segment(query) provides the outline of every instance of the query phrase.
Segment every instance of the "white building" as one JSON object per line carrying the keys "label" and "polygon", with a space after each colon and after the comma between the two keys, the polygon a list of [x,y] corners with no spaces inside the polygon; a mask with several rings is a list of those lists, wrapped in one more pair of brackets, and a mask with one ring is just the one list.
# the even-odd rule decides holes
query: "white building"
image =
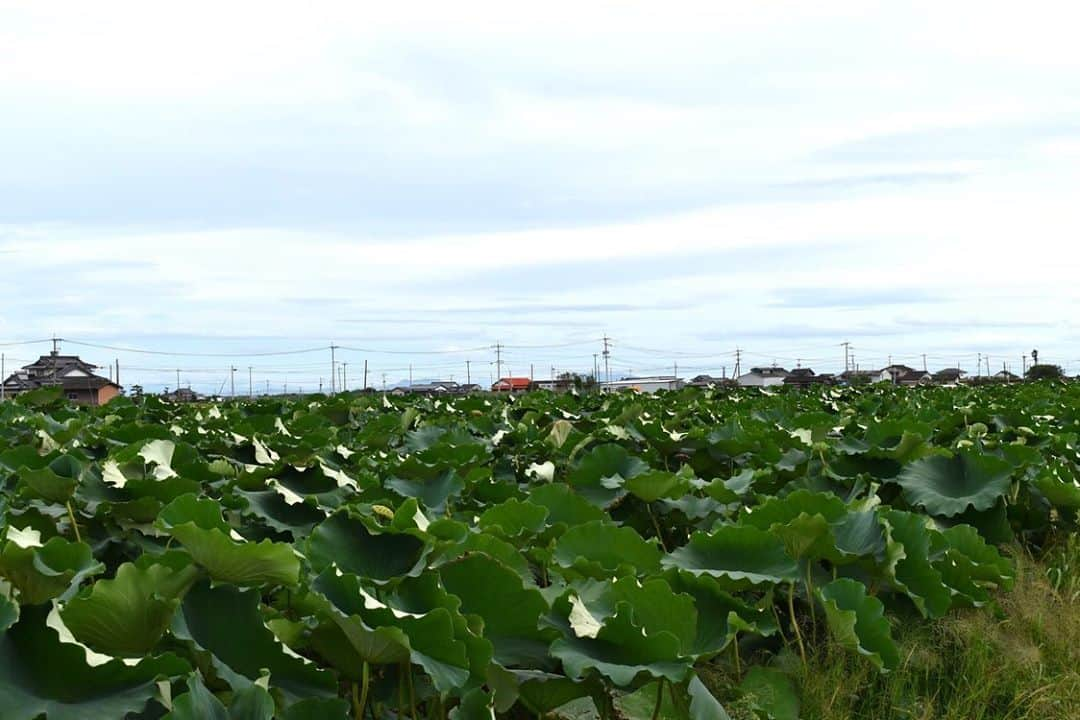
{"label": "white building", "polygon": [[758,367],[752,368],[749,372],[738,377],[737,381],[740,386],[755,387],[762,387],[780,385],[784,383],[784,379],[790,374],[784,368],[774,366],[770,367]]}
{"label": "white building", "polygon": [[623,390],[631,390],[637,392],[651,393],[660,390],[678,390],[685,386],[683,380],[674,376],[647,376],[629,378],[603,383],[603,389],[607,392],[615,392]]}

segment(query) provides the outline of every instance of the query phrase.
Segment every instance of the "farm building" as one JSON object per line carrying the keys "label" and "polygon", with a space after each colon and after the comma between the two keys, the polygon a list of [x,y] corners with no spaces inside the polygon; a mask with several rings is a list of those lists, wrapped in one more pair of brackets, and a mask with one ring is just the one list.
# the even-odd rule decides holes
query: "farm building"
{"label": "farm building", "polygon": [[616,392],[622,390],[650,393],[660,390],[678,390],[684,386],[683,380],[674,376],[647,376],[643,377],[632,377],[604,383],[601,388],[606,392]]}
{"label": "farm building", "polygon": [[769,367],[753,367],[749,372],[739,376],[736,380],[740,386],[757,387],[771,386],[783,384],[784,380],[789,374],[784,368],[775,366]]}
{"label": "farm building", "polygon": [[505,378],[501,378],[490,387],[493,392],[525,392],[529,390],[533,382],[528,377],[509,377]]}
{"label": "farm building", "polygon": [[393,389],[391,393],[395,395],[417,394],[434,395],[460,394],[461,390],[461,386],[455,381],[433,381],[435,382],[418,383],[407,386],[400,386]]}
{"label": "farm building", "polygon": [[831,374],[816,374],[811,368],[796,368],[789,373],[783,380],[783,384],[798,387],[803,387],[826,384],[830,385],[835,383],[835,377]]}
{"label": "farm building", "polygon": [[87,363],[77,356],[61,355],[54,351],[48,355],[40,356],[38,360],[21,368],[3,381],[3,392],[5,396],[12,396],[44,387],[59,387],[66,398],[76,403],[86,405],[102,405],[120,394],[121,387],[110,379],[99,376],[94,373],[98,366]]}

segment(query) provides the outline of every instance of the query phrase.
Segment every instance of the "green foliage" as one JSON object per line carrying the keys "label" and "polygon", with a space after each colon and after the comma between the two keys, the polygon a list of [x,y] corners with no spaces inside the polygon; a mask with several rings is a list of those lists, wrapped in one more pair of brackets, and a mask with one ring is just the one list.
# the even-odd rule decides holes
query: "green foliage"
{"label": "green foliage", "polygon": [[184,718],[519,717],[525,714],[711,720],[809,717],[813,685],[802,669],[831,653],[872,679],[904,673],[903,626],[944,622],[964,612],[987,618],[1023,580],[1004,542],[1052,546],[1055,560],[1044,572],[1050,598],[1073,603],[1079,562],[1069,541],[1080,511],[1080,388],[1065,383],[910,389],[888,387],[618,395],[533,393],[511,397],[392,398],[364,395],[171,406],[151,397],[98,408],[72,408],[54,394],[28,395],[0,407],[0,716],[7,718],[158,717]]}

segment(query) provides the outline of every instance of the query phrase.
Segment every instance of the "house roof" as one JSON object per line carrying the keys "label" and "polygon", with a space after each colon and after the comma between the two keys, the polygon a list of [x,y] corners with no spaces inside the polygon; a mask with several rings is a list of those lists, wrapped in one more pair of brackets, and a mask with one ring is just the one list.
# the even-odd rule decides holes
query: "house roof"
{"label": "house roof", "polygon": [[493,388],[504,388],[508,387],[512,389],[527,389],[531,384],[531,380],[526,377],[511,377],[509,378],[502,378],[492,385]]}
{"label": "house roof", "polygon": [[790,373],[782,367],[774,366],[770,367],[755,367],[751,368],[749,374],[754,374],[764,376],[785,376]]}
{"label": "house roof", "polygon": [[[38,360],[15,372],[3,381],[6,390],[16,392],[27,391],[43,387],[59,387],[65,391],[88,390],[98,390],[107,386],[121,387],[107,378],[92,374],[97,366],[84,362],[77,356],[50,354],[41,356]],[[76,370],[80,373],[76,375],[69,374]]]}

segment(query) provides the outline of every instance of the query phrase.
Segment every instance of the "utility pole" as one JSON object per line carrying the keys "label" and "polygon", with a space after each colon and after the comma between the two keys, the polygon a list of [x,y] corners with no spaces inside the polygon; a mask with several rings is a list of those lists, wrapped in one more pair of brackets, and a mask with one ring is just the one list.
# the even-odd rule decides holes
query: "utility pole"
{"label": "utility pole", "polygon": [[115,361],[116,366],[115,379],[116,384],[119,385],[120,383],[120,367],[118,357]]}
{"label": "utility pole", "polygon": [[265,393],[268,397],[270,394],[270,382],[268,378],[265,382],[265,385],[266,389]]}
{"label": "utility pole", "polygon": [[411,390],[413,383],[413,372],[412,365],[410,362],[409,367],[409,387]]}
{"label": "utility pole", "polygon": [[981,353],[977,353],[977,378],[981,378],[982,364],[982,357]]}
{"label": "utility pole", "polygon": [[363,388],[363,390],[366,390],[368,385],[368,362],[366,358],[364,361]]}
{"label": "utility pole", "polygon": [[252,370],[253,370],[252,366],[248,366],[249,374],[249,398],[254,398],[253,387],[253,381]]}
{"label": "utility pole", "polygon": [[467,384],[471,384],[471,361],[466,359],[467,377]]}
{"label": "utility pole", "polygon": [[530,365],[530,381],[531,383],[534,379],[534,366],[531,362]]}
{"label": "utility pole", "polygon": [[674,377],[677,381],[678,377],[678,364],[676,360],[674,363]]}
{"label": "utility pole", "polygon": [[336,358],[335,354],[337,346],[332,342],[330,346],[331,354],[331,384],[330,393],[334,395],[336,384],[335,385],[336,366]]}
{"label": "utility pole", "polygon": [[323,378],[320,376],[319,380],[318,391],[321,394],[323,391]]}
{"label": "utility pole", "polygon": [[342,391],[347,393],[347,362],[342,362]]}
{"label": "utility pole", "polygon": [[603,337],[603,348],[602,355],[604,359],[605,371],[605,383],[610,386],[610,353],[609,342],[610,340],[606,334]]}
{"label": "utility pole", "polygon": [[733,373],[733,379],[738,379],[741,373],[741,349],[737,347],[735,354],[735,365]]}
{"label": "utility pole", "polygon": [[845,373],[849,371],[850,367],[849,362],[849,358],[850,342],[846,341],[841,344],[844,348]]}
{"label": "utility pole", "polygon": [[235,366],[230,366],[230,381],[231,397],[235,397],[235,373],[237,369]]}
{"label": "utility pole", "polygon": [[1025,353],[1023,356],[1022,354],[1022,377],[1026,377],[1026,372],[1027,368],[1026,364],[1027,356]]}
{"label": "utility pole", "polygon": [[502,379],[502,371],[501,348],[501,343],[497,342],[495,346],[496,356],[496,361],[497,371],[496,373],[498,381]]}
{"label": "utility pole", "polygon": [[924,352],[924,354],[922,354],[923,366],[923,370],[924,372],[928,372],[927,365],[927,356]]}
{"label": "utility pole", "polygon": [[[176,387],[178,391],[180,387],[180,369],[176,369]],[[112,374],[111,369],[110,368],[110,378]]]}
{"label": "utility pole", "polygon": [[385,392],[386,390],[386,381],[387,377],[386,372],[382,373],[382,391]]}

